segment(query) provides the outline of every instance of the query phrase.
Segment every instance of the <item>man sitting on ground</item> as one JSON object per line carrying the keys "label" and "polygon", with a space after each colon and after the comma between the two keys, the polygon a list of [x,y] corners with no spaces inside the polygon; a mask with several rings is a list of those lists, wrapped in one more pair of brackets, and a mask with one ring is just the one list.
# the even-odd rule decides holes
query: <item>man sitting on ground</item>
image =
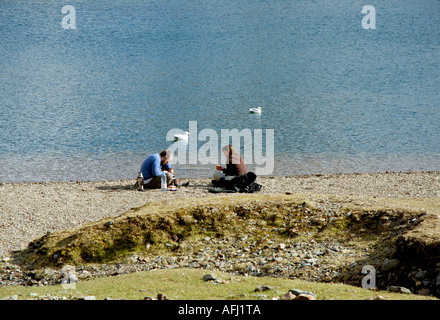
{"label": "man sitting on ground", "polygon": [[152,154],[145,159],[142,164],[140,170],[144,178],[144,188],[161,188],[161,179],[162,171],[164,171],[166,176],[168,186],[172,185],[181,186],[186,186],[190,183],[187,183],[178,184],[178,182],[174,177],[174,170],[169,162],[173,159],[173,154],[168,150],[164,150],[159,153]]}

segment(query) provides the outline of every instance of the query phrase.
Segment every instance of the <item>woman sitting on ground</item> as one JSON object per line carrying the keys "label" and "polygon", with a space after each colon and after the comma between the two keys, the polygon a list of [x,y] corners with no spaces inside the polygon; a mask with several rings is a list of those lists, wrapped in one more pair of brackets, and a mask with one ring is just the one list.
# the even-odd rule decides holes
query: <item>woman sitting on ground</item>
{"label": "woman sitting on ground", "polygon": [[227,160],[226,167],[227,168],[223,168],[220,164],[216,166],[216,170],[213,175],[216,182],[218,181],[226,176],[238,176],[247,173],[247,168],[241,156],[232,145],[227,145],[222,148],[223,153]]}

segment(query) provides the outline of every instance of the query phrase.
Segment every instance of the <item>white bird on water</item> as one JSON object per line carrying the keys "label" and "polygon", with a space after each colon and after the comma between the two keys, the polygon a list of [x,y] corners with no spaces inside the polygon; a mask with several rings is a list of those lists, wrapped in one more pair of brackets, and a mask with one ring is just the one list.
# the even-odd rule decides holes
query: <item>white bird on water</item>
{"label": "white bird on water", "polygon": [[261,114],[262,110],[262,108],[260,107],[256,108],[250,108],[248,109],[249,113],[256,113]]}
{"label": "white bird on water", "polygon": [[174,137],[174,142],[180,141],[184,142],[188,142],[188,137],[190,133],[187,131],[185,131],[184,134],[175,134]]}

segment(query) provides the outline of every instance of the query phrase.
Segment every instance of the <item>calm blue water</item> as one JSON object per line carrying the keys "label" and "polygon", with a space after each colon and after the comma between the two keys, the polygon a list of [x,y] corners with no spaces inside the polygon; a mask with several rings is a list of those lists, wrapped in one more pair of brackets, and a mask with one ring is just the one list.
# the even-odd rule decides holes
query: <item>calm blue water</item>
{"label": "calm blue water", "polygon": [[[230,1],[226,0],[88,1],[12,1],[0,0],[0,182],[123,179],[136,177],[143,158],[170,145],[165,138],[171,128],[187,130],[190,121],[197,121],[198,129],[211,128],[220,133],[221,129],[273,129],[276,165],[273,175],[393,171],[440,170],[440,0],[341,1],[251,0]],[[207,177],[213,166],[183,165],[178,167],[178,175],[186,177]],[[362,7],[367,4],[376,6],[376,30],[365,30],[361,27]],[[76,10],[76,30],[62,29],[62,6],[72,4]],[[250,117],[246,108],[263,106],[262,117]]]}

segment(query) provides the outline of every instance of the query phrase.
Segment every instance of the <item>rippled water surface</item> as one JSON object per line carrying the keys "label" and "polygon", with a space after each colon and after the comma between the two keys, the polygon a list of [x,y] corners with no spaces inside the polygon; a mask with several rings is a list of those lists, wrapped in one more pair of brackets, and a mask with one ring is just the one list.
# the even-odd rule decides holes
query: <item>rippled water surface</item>
{"label": "rippled water surface", "polygon": [[[148,154],[168,147],[167,132],[174,128],[188,130],[191,121],[196,121],[198,130],[211,129],[220,137],[221,129],[274,130],[274,175],[421,170],[440,170],[440,0],[375,2],[376,30],[365,30],[361,26],[363,1],[299,1],[291,0],[255,1],[173,0],[161,1],[69,1],[76,8],[76,30],[67,30],[61,26],[63,1],[0,1],[0,182],[116,179],[135,178],[142,161]],[[200,163],[177,166],[179,176],[206,177],[214,166]],[[264,108],[261,116],[249,116],[246,109],[258,106]],[[198,149],[207,143],[199,136]]]}

